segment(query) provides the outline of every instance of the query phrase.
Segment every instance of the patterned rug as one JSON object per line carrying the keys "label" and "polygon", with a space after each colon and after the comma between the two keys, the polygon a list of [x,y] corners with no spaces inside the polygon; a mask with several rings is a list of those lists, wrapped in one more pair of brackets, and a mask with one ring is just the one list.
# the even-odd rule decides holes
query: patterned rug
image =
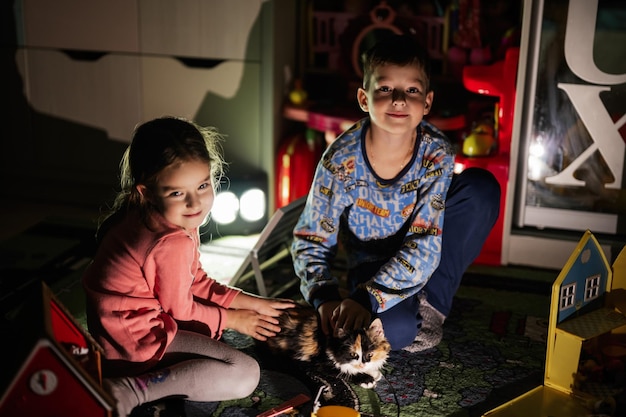
{"label": "patterned rug", "polygon": [[[319,400],[320,405],[341,405],[357,409],[363,417],[413,417],[417,415],[467,417],[478,416],[542,383],[544,365],[546,324],[549,308],[549,288],[530,279],[531,275],[516,279],[484,274],[466,274],[454,302],[452,311],[444,325],[444,338],[438,347],[420,353],[392,352],[383,373],[384,377],[374,389],[368,390],[337,379],[337,371],[326,363],[299,364],[265,356],[250,338],[234,332],[226,332],[224,340],[256,358],[263,368],[259,388],[248,398],[217,403],[202,403],[174,400],[143,406],[134,411],[133,417],[255,417],[302,393],[312,399],[297,407],[291,415],[310,417],[314,399],[323,387]],[[88,243],[94,234],[88,227],[69,227],[64,223],[49,222],[13,239],[0,243],[0,295],[3,310],[8,310],[27,282],[44,278],[51,286],[55,294],[80,323],[84,325],[84,299],[79,279],[93,249]],[[279,270],[276,276],[289,276],[286,272]]]}
{"label": "patterned rug", "polygon": [[174,416],[255,417],[302,393],[312,400],[299,406],[289,415],[310,417],[314,400],[322,388],[319,405],[342,405],[356,409],[365,417],[452,416],[456,417],[479,416],[491,409],[542,383],[549,298],[547,294],[524,293],[462,285],[455,298],[452,312],[444,324],[444,337],[441,344],[435,348],[419,353],[392,352],[384,371],[384,378],[370,391],[337,378],[337,372],[329,364],[322,361],[306,364],[289,362],[267,356],[257,347],[252,339],[234,332],[228,332],[223,340],[257,358],[263,370],[259,386],[252,396],[239,400],[218,403],[170,402],[141,407],[132,417],[157,416],[165,417]]}

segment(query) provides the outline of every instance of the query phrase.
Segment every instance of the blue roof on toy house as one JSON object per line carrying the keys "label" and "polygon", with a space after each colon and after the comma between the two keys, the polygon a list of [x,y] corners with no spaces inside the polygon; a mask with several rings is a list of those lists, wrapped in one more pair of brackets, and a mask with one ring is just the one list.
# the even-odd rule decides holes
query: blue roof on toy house
{"label": "blue roof on toy house", "polygon": [[603,306],[605,293],[610,290],[611,268],[601,247],[591,232],[587,231],[583,237],[553,285],[553,309],[555,305],[555,291],[558,291],[558,311],[557,324],[574,315],[579,315],[594,310]]}

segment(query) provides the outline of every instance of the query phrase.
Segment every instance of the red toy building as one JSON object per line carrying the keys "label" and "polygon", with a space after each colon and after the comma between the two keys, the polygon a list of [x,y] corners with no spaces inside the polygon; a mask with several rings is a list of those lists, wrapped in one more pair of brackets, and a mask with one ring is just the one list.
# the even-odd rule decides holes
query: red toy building
{"label": "red toy building", "polygon": [[5,345],[0,383],[2,394],[0,401],[0,417],[28,416],[46,417],[67,416],[112,416],[114,399],[101,388],[101,376],[100,361],[101,349],[88,333],[82,329],[54,296],[44,283],[36,285],[24,302],[13,311],[4,315],[12,317],[1,323],[5,337]]}
{"label": "red toy building", "polygon": [[472,92],[498,98],[497,113],[495,117],[495,126],[494,133],[496,141],[495,147],[489,155],[479,156],[466,156],[459,152],[456,158],[456,164],[459,170],[471,167],[479,167],[487,169],[494,174],[501,187],[500,216],[491,233],[488,237],[476,263],[500,265],[501,261],[504,217],[509,174],[510,154],[515,98],[515,91],[519,53],[519,48],[515,47],[507,50],[504,60],[488,65],[475,65],[465,66],[463,70],[463,83],[466,89]]}

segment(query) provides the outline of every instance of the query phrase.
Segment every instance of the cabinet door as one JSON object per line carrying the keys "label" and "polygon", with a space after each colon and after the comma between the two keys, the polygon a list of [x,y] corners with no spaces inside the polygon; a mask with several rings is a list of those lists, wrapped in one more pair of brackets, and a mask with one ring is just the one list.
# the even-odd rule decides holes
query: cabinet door
{"label": "cabinet door", "polygon": [[141,38],[141,52],[148,54],[167,55],[221,59],[260,60],[260,22],[258,22],[262,0],[230,0],[226,1],[214,0],[139,0],[139,6]]}
{"label": "cabinet door", "polygon": [[21,8],[17,7],[18,21],[23,23],[23,42],[25,46],[100,51],[137,52],[139,43],[138,29],[137,4],[135,0],[110,0],[96,1],[74,0],[21,0]]}
{"label": "cabinet door", "polygon": [[139,75],[139,58],[135,56],[107,54],[93,61],[76,60],[58,50],[20,49],[16,61],[21,66],[20,71],[25,83],[25,90],[28,101],[35,110],[48,115],[105,130],[110,138],[122,141],[128,141],[140,116]]}
{"label": "cabinet door", "polygon": [[[227,101],[231,100],[238,95],[240,90],[245,64],[240,61],[227,61],[207,66],[199,62],[186,63],[174,57],[160,56],[142,56],[141,60],[142,98],[142,119],[147,120],[164,115],[173,115],[186,117],[192,119],[196,117],[206,96],[215,96]],[[249,108],[250,104],[246,102],[245,109]]]}
{"label": "cabinet door", "polygon": [[224,151],[226,159],[230,162],[235,162],[231,167],[230,172],[261,166],[262,145],[260,123],[260,77],[261,65],[255,62],[227,61],[211,67],[189,66],[172,57],[152,57],[144,56],[142,60],[142,97],[143,119],[147,120],[164,115],[183,116],[194,120],[201,125],[215,127],[225,136]]}

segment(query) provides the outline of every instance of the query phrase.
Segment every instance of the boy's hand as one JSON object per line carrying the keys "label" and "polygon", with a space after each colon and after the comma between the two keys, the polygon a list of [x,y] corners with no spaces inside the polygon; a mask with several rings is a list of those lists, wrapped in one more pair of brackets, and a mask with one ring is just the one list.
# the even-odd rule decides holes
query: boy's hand
{"label": "boy's hand", "polygon": [[241,309],[237,310],[231,309],[227,313],[226,327],[232,329],[261,341],[265,341],[270,337],[275,336],[281,329],[278,325],[278,320],[274,317],[259,313],[253,310]]}
{"label": "boy's hand", "polygon": [[328,301],[319,306],[318,311],[320,315],[322,330],[325,335],[333,334],[336,338],[339,329],[350,330],[367,327],[371,319],[371,315],[369,311],[357,302],[351,299],[345,299],[342,301]]}
{"label": "boy's hand", "polygon": [[331,323],[334,323],[333,332],[334,336],[337,337],[339,328],[348,331],[368,327],[371,319],[371,313],[359,303],[346,297],[334,310],[331,319]]}
{"label": "boy's hand", "polygon": [[333,314],[335,310],[341,303],[340,301],[328,301],[318,306],[318,312],[320,317],[320,321],[321,327],[323,334],[327,336],[334,333],[335,324],[332,320]]}

